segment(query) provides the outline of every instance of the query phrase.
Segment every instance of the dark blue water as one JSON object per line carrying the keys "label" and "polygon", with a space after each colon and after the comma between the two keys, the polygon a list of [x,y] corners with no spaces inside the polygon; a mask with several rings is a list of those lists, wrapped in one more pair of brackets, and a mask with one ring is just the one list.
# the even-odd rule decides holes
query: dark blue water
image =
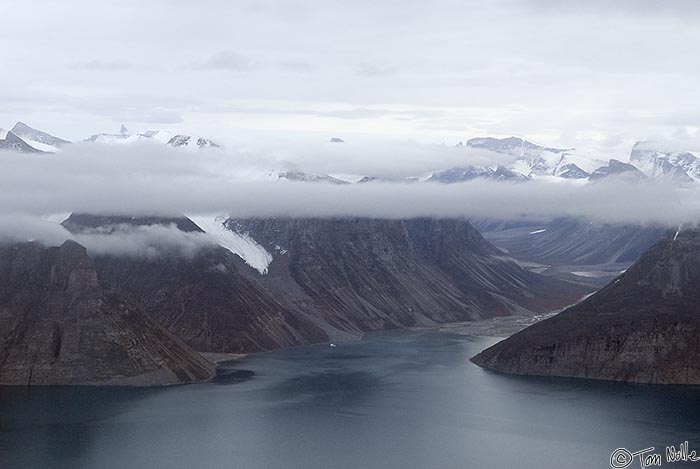
{"label": "dark blue water", "polygon": [[[103,468],[467,468],[584,469],[609,467],[610,453],[620,446],[634,451],[654,446],[662,454],[666,446],[689,440],[690,447],[700,449],[700,390],[665,388],[568,380],[554,380],[510,377],[485,371],[469,363],[467,359],[492,343],[495,339],[463,337],[441,333],[398,332],[372,335],[363,341],[344,345],[303,347],[249,357],[228,367],[229,375],[215,383],[155,389],[77,388],[18,389],[0,387],[0,467]],[[664,462],[664,467],[685,467]]]}

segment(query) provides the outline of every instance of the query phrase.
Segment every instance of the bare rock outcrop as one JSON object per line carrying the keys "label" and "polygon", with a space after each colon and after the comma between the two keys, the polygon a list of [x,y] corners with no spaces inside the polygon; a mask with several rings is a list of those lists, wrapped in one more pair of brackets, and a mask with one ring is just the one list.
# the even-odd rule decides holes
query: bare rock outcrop
{"label": "bare rock outcrop", "polygon": [[156,385],[187,383],[210,378],[213,366],[142,311],[116,292],[110,290],[102,284],[84,247],[69,240],[59,247],[45,248],[33,242],[0,246],[0,385],[75,385],[79,384]]}

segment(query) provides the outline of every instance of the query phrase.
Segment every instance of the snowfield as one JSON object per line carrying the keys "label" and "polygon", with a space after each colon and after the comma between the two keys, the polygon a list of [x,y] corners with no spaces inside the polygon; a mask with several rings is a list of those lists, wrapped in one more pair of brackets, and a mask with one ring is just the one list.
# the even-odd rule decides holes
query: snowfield
{"label": "snowfield", "polygon": [[192,221],[208,234],[215,238],[218,244],[233,253],[237,255],[247,264],[263,275],[268,274],[268,268],[273,259],[272,255],[268,251],[249,236],[232,231],[224,226],[229,217],[220,215],[201,215],[197,216],[188,216]]}

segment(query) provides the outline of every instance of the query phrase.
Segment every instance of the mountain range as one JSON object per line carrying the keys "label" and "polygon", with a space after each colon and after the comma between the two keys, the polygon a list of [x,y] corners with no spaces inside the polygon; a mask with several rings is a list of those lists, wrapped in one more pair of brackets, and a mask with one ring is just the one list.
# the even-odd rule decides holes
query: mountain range
{"label": "mountain range", "polygon": [[[690,151],[666,151],[667,144],[651,141],[637,142],[632,148],[628,162],[612,159],[604,160],[591,157],[572,148],[562,149],[543,146],[518,137],[498,138],[484,137],[471,139],[459,146],[493,153],[494,157],[506,156],[513,161],[506,164],[482,165],[467,165],[435,170],[427,175],[393,177],[368,174],[358,175],[351,180],[347,180],[340,176],[293,169],[268,168],[269,179],[340,184],[376,182],[409,183],[419,182],[458,183],[478,179],[506,182],[524,182],[534,179],[549,181],[564,180],[594,181],[613,176],[633,180],[667,179],[678,184],[689,184],[700,181],[700,158]],[[153,130],[131,133],[123,125],[119,133],[102,133],[93,135],[84,141],[107,145],[126,144],[142,141],[151,141],[178,148],[204,149],[222,147],[217,143],[205,137],[174,133],[164,130]],[[71,142],[33,128],[22,122],[17,122],[10,131],[0,130],[0,150],[10,150],[27,153],[56,152]],[[334,137],[330,142],[339,143],[341,139]]]}
{"label": "mountain range", "polygon": [[[111,134],[107,133],[96,134],[85,140],[91,142],[102,144],[126,144],[141,141],[152,141],[168,145],[177,148],[191,148],[195,149],[210,148],[219,148],[220,145],[204,137],[173,133],[165,130],[152,130],[130,134],[126,128],[122,126],[120,133]],[[17,122],[10,131],[0,130],[0,150],[11,150],[23,153],[37,153],[41,152],[54,153],[73,142],[53,136],[46,132],[33,128],[22,122]]]}
{"label": "mountain range", "polygon": [[[633,146],[628,163],[611,158],[607,162],[578,153],[574,148],[560,149],[539,145],[517,137],[500,138],[487,137],[470,139],[466,143],[467,148],[491,152],[513,158],[510,164],[482,165],[468,165],[436,170],[427,176],[419,175],[407,177],[379,177],[371,175],[360,175],[354,179],[356,183],[377,182],[413,183],[422,181],[444,183],[458,183],[478,179],[506,182],[525,182],[532,179],[553,180],[560,179],[594,181],[613,176],[634,180],[655,179],[668,179],[680,184],[688,184],[700,180],[700,158],[688,151],[663,151],[664,144],[648,141],[638,142]],[[85,141],[106,145],[125,144],[141,141],[152,141],[178,148],[219,148],[220,145],[207,138],[156,130],[131,133],[123,126],[119,133],[103,133],[93,135]],[[9,131],[0,130],[0,149],[31,153],[58,151],[70,142],[19,122]],[[270,168],[270,173],[274,179],[302,182],[317,182],[337,184],[348,184],[352,182],[333,175],[295,170],[281,170]],[[334,137],[333,142],[340,140]]]}
{"label": "mountain range", "polygon": [[218,148],[221,146],[209,139],[203,137],[180,134],[175,134],[165,130],[152,130],[144,132],[129,134],[127,129],[123,127],[123,132],[116,134],[112,134],[104,133],[92,135],[87,141],[108,145],[117,144],[127,144],[140,141],[152,141],[168,145],[177,148],[191,148],[195,149],[210,148]]}

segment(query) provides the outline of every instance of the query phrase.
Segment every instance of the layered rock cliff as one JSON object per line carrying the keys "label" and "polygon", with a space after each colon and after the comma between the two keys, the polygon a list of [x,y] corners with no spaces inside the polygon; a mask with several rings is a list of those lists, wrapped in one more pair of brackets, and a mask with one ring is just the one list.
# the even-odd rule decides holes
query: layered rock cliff
{"label": "layered rock cliff", "polygon": [[140,385],[156,385],[186,383],[209,378],[213,371],[213,366],[122,296],[102,285],[85,248],[74,242],[68,241],[59,247],[44,248],[34,243],[26,243],[0,246],[0,384],[29,385],[113,384]]}
{"label": "layered rock cliff", "polygon": [[381,220],[361,218],[327,219],[289,219],[279,218],[230,221],[231,228],[243,230],[274,253],[269,276],[258,279],[272,290],[275,283],[294,285],[293,289],[286,288],[281,293],[296,291],[305,304],[314,303],[323,317],[337,328],[362,331],[478,319],[508,314],[546,311],[572,303],[586,292],[580,286],[547,278],[525,271],[482,237],[466,220],[444,219]]}
{"label": "layered rock cliff", "polygon": [[515,374],[585,378],[661,384],[700,384],[700,278],[700,230],[689,229],[677,233],[670,232],[651,248],[625,273],[590,298],[550,319],[534,325],[489,348],[471,360],[478,365],[502,372]]}
{"label": "layered rock cliff", "polygon": [[[164,326],[196,350],[210,352],[254,352],[327,340],[327,335],[313,323],[302,315],[291,312],[253,282],[239,274],[240,263],[234,254],[221,247],[213,245],[200,249],[194,256],[172,254],[149,257],[114,254],[94,255],[96,269],[104,281],[124,294],[147,311]],[[100,216],[73,214],[62,224],[72,232],[78,233],[97,228],[108,231],[124,225],[144,226],[156,224],[174,226],[184,232],[202,232],[200,228],[187,218]]]}
{"label": "layered rock cliff", "polygon": [[[485,240],[465,220],[294,219],[225,220],[226,228],[243,234],[266,249],[272,258],[266,274],[250,267],[230,251],[222,247],[203,248],[194,256],[165,256],[152,258],[112,255],[95,255],[95,262],[100,276],[152,314],[166,327],[197,350],[215,352],[249,352],[358,336],[367,331],[487,318],[500,315],[537,313],[563,307],[580,299],[589,290],[582,286],[540,276],[524,270]],[[191,228],[187,220],[79,216],[75,214],[63,224],[74,232],[97,227],[104,231],[121,224],[165,224]]]}

